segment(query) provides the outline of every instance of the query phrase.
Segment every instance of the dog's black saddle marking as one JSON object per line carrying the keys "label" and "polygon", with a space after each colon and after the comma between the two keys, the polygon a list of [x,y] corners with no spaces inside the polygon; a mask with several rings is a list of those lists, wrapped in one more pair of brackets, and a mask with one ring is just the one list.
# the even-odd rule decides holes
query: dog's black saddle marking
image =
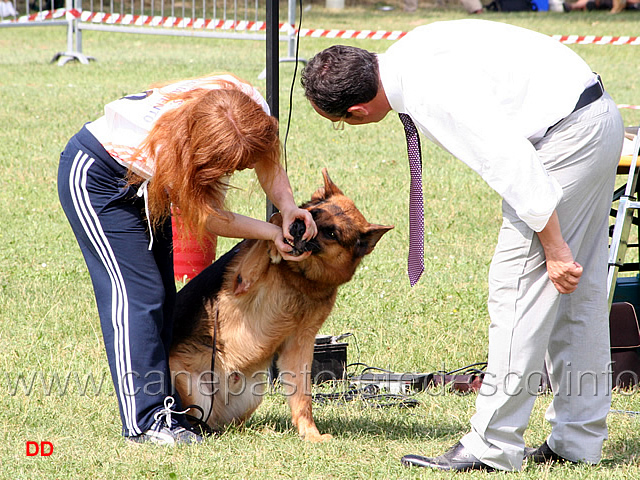
{"label": "dog's black saddle marking", "polygon": [[188,282],[177,294],[173,317],[173,344],[177,343],[191,335],[193,329],[201,317],[206,301],[217,296],[221,288],[228,265],[241,249],[242,241],[230,250]]}

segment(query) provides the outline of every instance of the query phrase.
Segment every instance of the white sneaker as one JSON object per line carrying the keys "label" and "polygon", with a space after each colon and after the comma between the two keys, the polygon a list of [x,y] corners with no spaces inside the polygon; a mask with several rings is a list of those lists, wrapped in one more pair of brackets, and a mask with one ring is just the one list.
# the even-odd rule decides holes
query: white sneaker
{"label": "white sneaker", "polygon": [[179,424],[177,420],[172,418],[172,414],[182,414],[187,412],[177,412],[171,409],[175,402],[172,396],[165,397],[164,407],[154,414],[155,421],[151,428],[147,430],[140,435],[126,438],[133,443],[145,443],[149,442],[161,445],[166,445],[189,444],[199,443],[203,441],[203,437]]}

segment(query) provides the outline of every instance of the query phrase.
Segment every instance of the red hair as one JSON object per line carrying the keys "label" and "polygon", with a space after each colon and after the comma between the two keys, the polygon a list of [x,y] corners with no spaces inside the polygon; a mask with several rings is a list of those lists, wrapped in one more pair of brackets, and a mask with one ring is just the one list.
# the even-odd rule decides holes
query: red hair
{"label": "red hair", "polygon": [[148,185],[149,215],[151,224],[156,227],[166,220],[170,214],[172,205],[178,207],[183,224],[200,241],[214,232],[209,233],[206,228],[207,219],[212,215],[229,218],[223,208],[227,177],[237,170],[252,168],[257,164],[266,165],[269,172],[275,173],[280,157],[280,146],[277,120],[269,115],[252,99],[232,83],[224,82],[219,89],[200,88],[171,95],[170,99],[184,102],[178,107],[164,114],[158,119],[139,149],[140,153],[147,156],[154,162],[155,173]]}

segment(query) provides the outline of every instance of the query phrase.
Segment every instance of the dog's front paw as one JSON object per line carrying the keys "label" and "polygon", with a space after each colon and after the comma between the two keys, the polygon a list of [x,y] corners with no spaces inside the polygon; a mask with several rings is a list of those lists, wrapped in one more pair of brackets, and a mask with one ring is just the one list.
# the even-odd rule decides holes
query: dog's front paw
{"label": "dog's front paw", "polygon": [[321,434],[318,432],[309,432],[303,436],[303,440],[308,442],[315,443],[325,442],[333,439],[333,436],[330,434]]}
{"label": "dog's front paw", "polygon": [[269,243],[268,250],[269,258],[272,264],[278,264],[282,261],[282,257],[280,253],[273,243]]}

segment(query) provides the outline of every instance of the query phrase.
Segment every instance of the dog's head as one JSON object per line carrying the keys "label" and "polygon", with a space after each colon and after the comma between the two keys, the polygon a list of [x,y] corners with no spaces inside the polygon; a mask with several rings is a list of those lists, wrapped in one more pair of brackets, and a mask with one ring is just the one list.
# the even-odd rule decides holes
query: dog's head
{"label": "dog's head", "polygon": [[[291,225],[290,232],[294,238],[293,246],[294,252],[300,254],[306,251],[313,252],[310,257],[300,262],[288,262],[289,266],[302,272],[308,279],[337,285],[348,282],[363,257],[372,252],[377,243],[383,235],[394,227],[369,223],[355,205],[333,182],[325,169],[323,169],[324,185],[313,194],[311,200],[301,206],[311,213],[318,229],[318,235],[306,243],[302,238],[305,230],[303,222],[299,221]],[[277,213],[270,221],[281,226],[282,219]],[[271,249],[271,254],[275,254],[275,249]]]}

